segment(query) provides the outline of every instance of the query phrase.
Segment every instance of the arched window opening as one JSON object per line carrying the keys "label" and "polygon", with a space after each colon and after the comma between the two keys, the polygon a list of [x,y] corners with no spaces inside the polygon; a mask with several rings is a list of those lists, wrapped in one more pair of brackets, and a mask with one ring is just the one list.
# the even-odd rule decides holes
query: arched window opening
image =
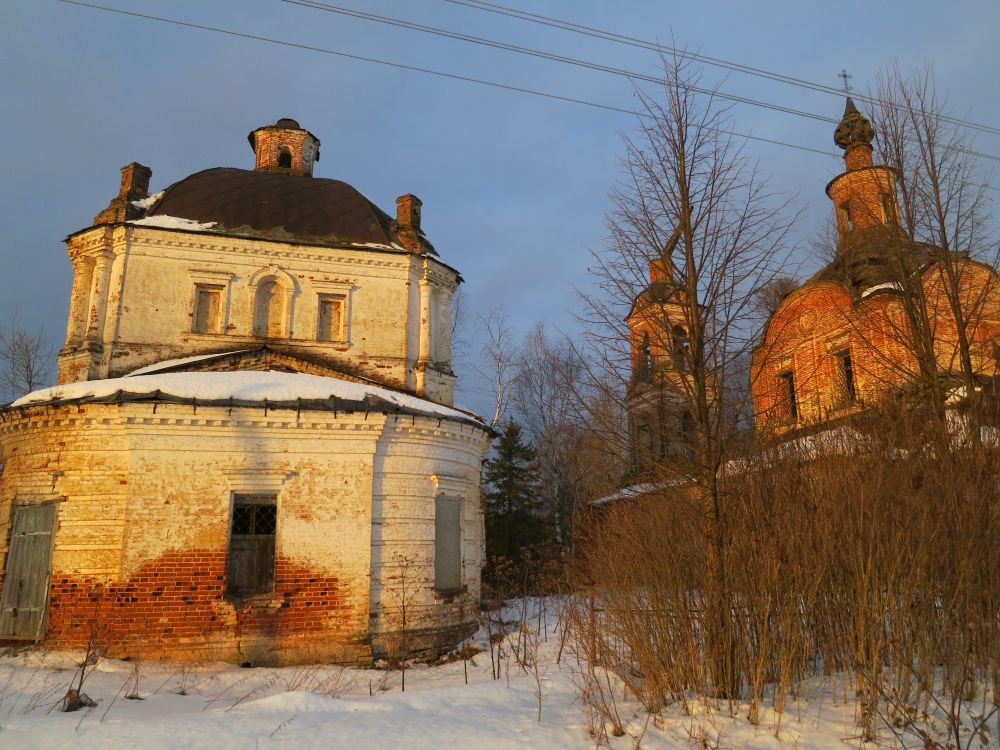
{"label": "arched window opening", "polygon": [[881,195],[881,202],[882,206],[884,223],[896,223],[895,205],[891,195],[889,193],[883,192]]}
{"label": "arched window opening", "polygon": [[279,150],[278,161],[278,168],[292,168],[292,156],[290,148],[287,146],[281,146]]}
{"label": "arched window opening", "polygon": [[854,228],[854,222],[850,202],[846,201],[838,206],[837,217],[839,227],[842,232],[852,231]]}
{"label": "arched window opening", "polygon": [[676,369],[681,372],[686,372],[688,369],[688,362],[690,354],[690,345],[687,332],[683,326],[676,325],[671,329],[672,358]]}
{"label": "arched window opening", "polygon": [[260,337],[279,338],[284,337],[284,307],[283,290],[280,284],[274,279],[270,279],[261,283],[258,287],[255,300],[253,334]]}
{"label": "arched window opening", "polygon": [[637,382],[643,382],[649,380],[652,366],[652,359],[650,351],[650,342],[648,332],[643,332],[641,336],[633,339],[633,380]]}

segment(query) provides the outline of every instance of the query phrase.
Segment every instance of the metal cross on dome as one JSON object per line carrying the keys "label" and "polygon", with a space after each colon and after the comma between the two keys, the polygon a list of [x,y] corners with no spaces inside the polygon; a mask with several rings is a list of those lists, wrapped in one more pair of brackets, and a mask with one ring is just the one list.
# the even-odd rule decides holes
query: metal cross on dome
{"label": "metal cross on dome", "polygon": [[842,71],[837,76],[843,79],[844,94],[850,94],[851,88],[848,82],[853,76],[846,71],[846,69],[842,69]]}

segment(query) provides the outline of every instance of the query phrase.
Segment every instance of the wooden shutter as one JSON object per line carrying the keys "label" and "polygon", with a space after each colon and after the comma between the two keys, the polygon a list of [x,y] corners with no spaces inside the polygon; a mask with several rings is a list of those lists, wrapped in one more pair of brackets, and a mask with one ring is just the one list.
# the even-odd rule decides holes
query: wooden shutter
{"label": "wooden shutter", "polygon": [[15,506],[12,530],[2,597],[0,601],[0,637],[40,639],[46,611],[51,570],[52,539],[57,507],[55,503]]}

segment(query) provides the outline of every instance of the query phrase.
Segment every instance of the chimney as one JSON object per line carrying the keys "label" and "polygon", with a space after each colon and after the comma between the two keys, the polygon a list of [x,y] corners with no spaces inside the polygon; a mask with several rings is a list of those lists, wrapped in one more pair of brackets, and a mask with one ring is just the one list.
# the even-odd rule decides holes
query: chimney
{"label": "chimney", "polygon": [[401,228],[412,229],[420,233],[420,213],[422,205],[422,201],[416,196],[412,194],[406,194],[396,198],[397,212],[397,222]]}
{"label": "chimney", "polygon": [[421,212],[422,202],[417,196],[408,193],[400,196],[396,199],[397,211],[397,227],[396,236],[402,246],[408,250],[418,252],[422,249],[421,240]]}
{"label": "chimney", "polygon": [[121,167],[121,178],[119,194],[119,198],[130,200],[140,200],[148,196],[149,183],[152,173],[151,169],[136,162],[133,162]]}
{"label": "chimney", "polygon": [[140,200],[147,197],[149,184],[152,173],[150,168],[136,162],[132,162],[122,167],[119,191],[118,195],[110,201],[108,207],[95,216],[93,223],[99,225],[114,224],[138,217],[142,214],[142,210],[131,205],[132,201]]}

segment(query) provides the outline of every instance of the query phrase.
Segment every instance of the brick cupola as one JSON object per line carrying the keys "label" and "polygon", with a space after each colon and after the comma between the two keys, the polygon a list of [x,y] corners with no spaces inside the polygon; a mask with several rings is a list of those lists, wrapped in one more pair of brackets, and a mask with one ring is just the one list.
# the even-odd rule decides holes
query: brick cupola
{"label": "brick cupola", "polygon": [[283,173],[300,176],[312,176],[313,164],[319,160],[320,141],[310,132],[300,127],[298,121],[288,118],[281,118],[275,124],[260,127],[248,134],[248,139],[255,153],[255,170]]}
{"label": "brick cupola", "polygon": [[837,222],[838,234],[842,239],[856,230],[888,224],[897,224],[898,206],[896,194],[896,174],[890,167],[873,165],[872,146],[875,132],[870,122],[857,109],[852,99],[848,96],[844,114],[834,133],[834,141],[844,152],[846,171],[834,178],[827,186],[826,192],[834,204]]}

